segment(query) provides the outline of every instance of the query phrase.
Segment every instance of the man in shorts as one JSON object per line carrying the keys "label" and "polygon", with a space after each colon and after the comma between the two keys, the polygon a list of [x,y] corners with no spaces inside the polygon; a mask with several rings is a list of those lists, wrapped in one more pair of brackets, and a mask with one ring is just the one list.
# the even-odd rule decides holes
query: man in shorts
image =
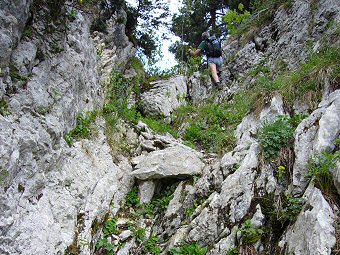
{"label": "man in shorts", "polygon": [[213,54],[209,52],[208,39],[216,39],[216,37],[212,36],[210,36],[209,32],[205,32],[203,33],[202,34],[202,39],[203,39],[199,46],[197,50],[193,51],[189,48],[189,52],[191,56],[195,57],[203,53],[207,55],[207,60],[212,76],[213,79],[217,86],[220,87],[220,80],[218,74],[219,73],[221,72],[222,68],[223,62],[221,54]]}

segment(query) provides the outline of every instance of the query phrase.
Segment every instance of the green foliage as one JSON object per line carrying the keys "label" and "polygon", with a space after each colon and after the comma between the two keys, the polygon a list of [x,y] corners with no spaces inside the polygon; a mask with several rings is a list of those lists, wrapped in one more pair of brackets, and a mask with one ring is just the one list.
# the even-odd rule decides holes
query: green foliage
{"label": "green foliage", "polygon": [[254,228],[251,222],[251,220],[247,219],[242,225],[240,229],[243,244],[247,244],[246,245],[257,243],[256,242],[261,239],[262,235],[265,232],[260,228]]}
{"label": "green foliage", "polygon": [[234,33],[234,35],[239,35],[246,34],[250,31],[255,30],[261,27],[270,22],[273,18],[275,13],[279,7],[283,5],[287,8],[291,7],[291,6],[294,1],[295,0],[254,0],[256,1],[252,1],[252,7],[251,5],[252,15],[247,17]]}
{"label": "green foliage", "polygon": [[113,234],[117,234],[118,233],[117,222],[117,218],[109,218],[105,223],[103,230],[103,234],[105,238],[106,237],[109,236]]}
{"label": "green foliage", "polygon": [[332,193],[333,183],[333,176],[332,172],[336,166],[336,162],[340,160],[340,151],[333,153],[322,152],[321,155],[316,156],[311,158],[308,165],[309,171],[308,176],[310,179],[315,178],[315,185],[319,188],[326,194],[330,194]]}
{"label": "green foliage", "polygon": [[76,127],[73,129],[67,134],[65,134],[64,138],[70,147],[71,146],[73,145],[74,139],[81,139],[79,138],[87,139],[91,137],[92,133],[91,126],[94,122],[99,112],[95,111],[91,111],[93,112],[87,112],[84,117],[84,115],[80,113],[77,117],[76,123]]}
{"label": "green foliage", "polygon": [[154,118],[146,117],[141,117],[141,120],[145,123],[153,130],[157,133],[164,134],[168,133],[172,135],[173,137],[177,138],[179,137],[178,133],[174,130],[170,124],[167,124],[162,121]]}
{"label": "green foliage", "polygon": [[179,248],[174,248],[170,250],[170,254],[173,255],[205,255],[207,252],[208,248],[206,247],[202,247],[196,243],[188,244],[189,243],[185,243]]}
{"label": "green foliage", "polygon": [[96,247],[99,251],[100,248],[104,253],[104,254],[109,255],[114,255],[114,248],[112,244],[113,243],[111,243],[106,239],[108,238],[105,238],[101,239],[97,242]]}
{"label": "green foliage", "polygon": [[133,187],[132,190],[127,193],[125,200],[125,206],[132,207],[136,206],[140,204],[140,200],[138,196],[138,187]]}
{"label": "green foliage", "polygon": [[139,242],[141,242],[145,240],[146,234],[146,230],[144,228],[140,228],[135,226],[129,226],[129,228],[132,232],[133,237]]}
{"label": "green foliage", "polygon": [[289,117],[285,116],[279,116],[277,120],[273,123],[265,122],[259,131],[258,138],[265,158],[268,160],[272,159],[277,156],[282,148],[288,145],[290,141],[293,137],[294,129],[291,124]]}
{"label": "green foliage", "polygon": [[145,250],[150,253],[155,255],[159,255],[161,251],[158,245],[159,239],[154,235],[152,236],[151,236],[145,244]]}
{"label": "green foliage", "polygon": [[9,175],[9,172],[6,170],[1,170],[0,173],[0,186],[4,183],[6,179]]}
{"label": "green foliage", "polygon": [[335,87],[340,76],[340,50],[338,47],[330,46],[322,49],[318,52],[313,53],[305,63],[301,65],[301,67],[287,75],[284,75],[277,78],[277,82],[282,84],[280,91],[288,103],[292,104],[297,99],[302,99],[315,108],[320,101],[322,96],[322,87],[325,80],[329,80],[331,86]]}
{"label": "green foliage", "polygon": [[184,132],[183,138],[187,144],[195,144],[198,148],[202,148],[211,152],[221,152],[226,149],[231,149],[234,145],[235,139],[233,134],[234,130],[248,111],[249,107],[249,100],[245,100],[242,94],[235,96],[233,101],[226,102],[222,104],[209,103],[198,105],[188,105],[178,108],[173,114],[173,127],[179,130],[184,124],[187,126]]}
{"label": "green foliage", "polygon": [[10,113],[10,112],[8,108],[7,102],[3,100],[0,100],[0,115],[5,116],[9,115]]}
{"label": "green foliage", "polygon": [[250,15],[250,12],[245,10],[244,12],[244,6],[241,2],[238,7],[238,11],[234,10],[229,10],[226,15],[225,15],[222,17],[223,21],[227,24],[229,32],[231,35],[235,34],[236,31],[238,26],[246,21]]}
{"label": "green foliage", "polygon": [[287,173],[286,172],[286,168],[283,166],[279,166],[277,169],[278,179],[282,181],[283,180],[285,179]]}
{"label": "green foliage", "polygon": [[232,247],[234,248],[229,249],[226,255],[238,255],[239,253],[237,247]]}
{"label": "green foliage", "polygon": [[285,199],[283,203],[283,209],[279,211],[278,215],[278,219],[283,222],[283,221],[287,220],[292,223],[295,222],[297,217],[301,211],[305,203],[305,199],[301,198],[295,198],[288,195],[285,195]]}

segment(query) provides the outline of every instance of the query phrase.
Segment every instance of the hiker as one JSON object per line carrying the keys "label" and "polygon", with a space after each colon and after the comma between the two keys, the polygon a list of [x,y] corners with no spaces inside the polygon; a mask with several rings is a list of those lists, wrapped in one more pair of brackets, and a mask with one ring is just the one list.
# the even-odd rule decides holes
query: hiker
{"label": "hiker", "polygon": [[190,55],[194,57],[198,56],[202,53],[206,54],[209,67],[211,71],[211,74],[215,83],[219,88],[220,86],[220,80],[218,75],[221,71],[223,62],[222,57],[222,51],[220,43],[215,36],[215,35],[210,36],[210,32],[204,32],[203,31],[202,36],[203,41],[199,44],[198,49],[195,51],[189,50]]}

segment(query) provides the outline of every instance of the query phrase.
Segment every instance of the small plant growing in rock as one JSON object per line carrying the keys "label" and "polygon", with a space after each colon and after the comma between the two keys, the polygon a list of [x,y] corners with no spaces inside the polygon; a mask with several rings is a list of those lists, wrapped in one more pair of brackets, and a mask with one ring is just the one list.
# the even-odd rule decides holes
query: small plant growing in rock
{"label": "small plant growing in rock", "polygon": [[144,228],[140,228],[140,227],[134,225],[130,225],[129,228],[132,232],[133,237],[137,240],[135,241],[141,242],[145,240],[146,234],[146,230]]}
{"label": "small plant growing in rock", "polygon": [[135,188],[131,188],[133,189],[127,193],[125,200],[125,206],[132,207],[134,207],[140,204],[140,200],[138,196],[138,187],[133,187]]}
{"label": "small plant growing in rock", "polygon": [[257,241],[261,239],[262,235],[264,232],[261,228],[257,228],[253,227],[251,220],[247,219],[242,225],[240,229],[241,234],[242,238],[242,243],[246,245],[248,245],[256,243]]}
{"label": "small plant growing in rock", "polygon": [[340,151],[333,153],[322,152],[319,156],[312,157],[309,161],[308,168],[309,166],[309,171],[308,175],[309,179],[313,179],[314,177],[315,185],[319,188],[326,194],[332,194],[333,176],[332,172],[336,166],[336,162],[340,160]]}
{"label": "small plant growing in rock", "polygon": [[100,250],[105,253],[103,254],[110,255],[114,255],[114,248],[112,244],[112,243],[109,242],[107,238],[103,238],[98,241],[96,245],[96,249]]}
{"label": "small plant growing in rock", "polygon": [[185,243],[179,248],[174,248],[170,250],[170,254],[173,255],[204,255],[206,254],[208,249],[207,247],[203,247],[195,243],[191,244]]}
{"label": "small plant growing in rock", "polygon": [[249,18],[250,14],[250,12],[248,11],[244,11],[244,6],[241,2],[238,6],[238,10],[229,10],[226,15],[225,15],[222,17],[223,21],[227,24],[229,32],[231,35],[235,34],[236,31],[238,26],[243,23]]}
{"label": "small plant growing in rock", "polygon": [[230,248],[226,254],[227,255],[238,255],[239,254],[238,249],[237,247],[232,247],[231,250]]}
{"label": "small plant growing in rock", "polygon": [[258,139],[260,143],[265,159],[269,160],[277,157],[281,149],[289,144],[290,140],[293,138],[294,130],[289,120],[289,117],[285,116],[279,116],[275,122],[271,123],[265,122],[262,127],[259,131]]}
{"label": "small plant growing in rock", "polygon": [[73,129],[67,134],[65,134],[64,138],[66,142],[67,142],[69,146],[72,146],[75,138],[76,139],[81,138],[86,139],[90,138],[93,133],[91,127],[95,120],[98,115],[98,111],[93,111],[91,112],[87,112],[84,117],[84,114],[80,114],[77,116],[76,127]]}
{"label": "small plant growing in rock", "polygon": [[285,177],[287,173],[286,172],[286,168],[283,166],[279,166],[277,169],[277,176],[280,181],[284,180]]}
{"label": "small plant growing in rock", "polygon": [[117,234],[118,233],[117,222],[117,218],[109,218],[105,223],[103,230],[103,233],[105,237],[109,236],[113,234]]}
{"label": "small plant growing in rock", "polygon": [[159,255],[161,251],[158,245],[159,240],[154,234],[153,236],[149,238],[149,239],[145,244],[145,250],[150,253],[155,255]]}
{"label": "small plant growing in rock", "polygon": [[1,100],[0,101],[0,115],[5,116],[9,115],[10,113],[9,108],[8,110],[8,106],[6,102],[7,101]]}
{"label": "small plant growing in rock", "polygon": [[285,195],[286,201],[284,201],[284,208],[280,211],[278,215],[278,219],[281,221],[289,220],[291,223],[296,221],[297,216],[298,216],[302,209],[304,204],[305,204],[305,199],[301,198],[295,198],[288,195]]}

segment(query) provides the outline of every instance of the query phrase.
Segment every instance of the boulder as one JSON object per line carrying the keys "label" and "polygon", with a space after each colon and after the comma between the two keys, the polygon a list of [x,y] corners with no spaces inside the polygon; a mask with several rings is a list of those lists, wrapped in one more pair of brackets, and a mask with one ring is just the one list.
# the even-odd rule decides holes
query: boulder
{"label": "boulder", "polygon": [[310,185],[306,191],[304,197],[307,201],[302,211],[299,215],[294,225],[290,226],[286,232],[282,240],[280,241],[279,246],[283,248],[285,245],[287,254],[291,254],[302,255],[306,254],[315,255],[322,255],[331,254],[331,250],[336,242],[334,224],[334,214],[332,209],[323,196],[320,190]]}
{"label": "boulder", "polygon": [[181,145],[177,145],[172,147],[166,148],[163,150],[153,151],[146,155],[141,157],[137,162],[135,169],[131,174],[138,179],[143,180],[147,180],[167,178],[181,178],[195,175],[200,174],[205,164],[201,160],[199,154],[190,148],[186,146]]}
{"label": "boulder", "polygon": [[149,90],[141,94],[141,107],[145,114],[152,116],[164,116],[165,120],[169,121],[171,113],[180,106],[185,104],[185,100],[187,96],[187,89],[186,80],[184,76],[175,76],[167,80],[160,80],[153,83],[153,87]]}
{"label": "boulder", "polygon": [[308,180],[307,176],[308,172],[308,162],[311,157],[324,151],[329,152],[335,148],[335,140],[340,136],[340,91],[337,90],[319,104],[319,108],[314,111],[310,116],[301,122],[296,131],[294,151],[296,156],[293,171],[293,187],[295,193],[302,193],[308,184]]}

